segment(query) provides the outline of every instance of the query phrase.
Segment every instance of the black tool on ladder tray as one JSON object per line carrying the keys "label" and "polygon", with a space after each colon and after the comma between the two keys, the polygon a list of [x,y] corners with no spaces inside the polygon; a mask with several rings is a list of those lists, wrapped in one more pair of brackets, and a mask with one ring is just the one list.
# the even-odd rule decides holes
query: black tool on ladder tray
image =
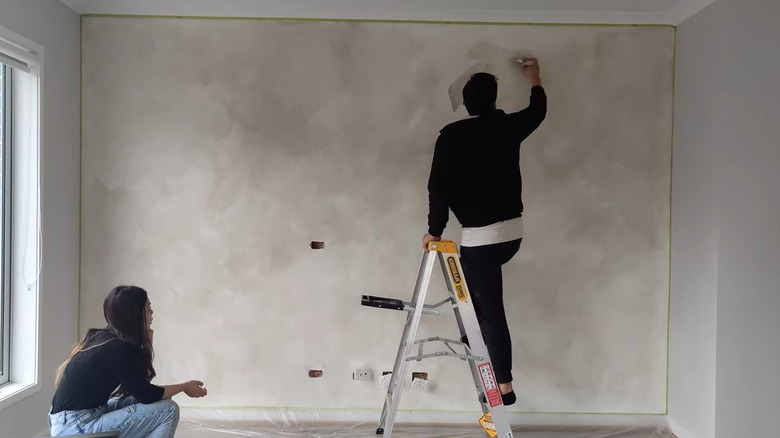
{"label": "black tool on ladder tray", "polygon": [[[387,438],[391,436],[398,409],[403,386],[403,377],[407,372],[409,362],[444,356],[455,357],[469,363],[478,398],[482,405],[483,415],[479,422],[490,437],[513,438],[512,432],[487,350],[480,329],[458,256],[456,243],[450,241],[429,242],[428,249],[424,254],[411,301],[363,295],[360,303],[365,306],[404,311],[408,313],[376,434]],[[454,312],[461,338],[467,337],[470,343],[437,337],[414,340],[423,314],[441,315],[450,312]],[[449,293],[447,298],[433,305],[424,304],[434,265],[438,257]],[[424,344],[434,342],[441,342],[448,350],[424,354]],[[413,347],[417,347],[417,355],[411,355]],[[463,348],[462,354],[452,347]]]}

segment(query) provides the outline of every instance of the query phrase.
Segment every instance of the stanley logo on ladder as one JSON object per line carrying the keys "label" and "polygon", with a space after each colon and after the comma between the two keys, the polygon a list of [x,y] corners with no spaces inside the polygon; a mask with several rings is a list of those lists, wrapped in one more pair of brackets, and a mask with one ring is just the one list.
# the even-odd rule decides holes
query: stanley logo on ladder
{"label": "stanley logo on ladder", "polygon": [[[479,423],[490,437],[514,438],[496,381],[489,355],[480,330],[473,304],[469,299],[468,288],[457,253],[457,246],[453,241],[430,242],[423,257],[412,298],[409,302],[398,299],[362,295],[361,304],[365,306],[390,309],[408,312],[378,427],[376,432],[384,438],[390,438],[399,406],[403,385],[403,378],[407,372],[409,362],[435,357],[450,356],[468,362],[477,394],[483,413]],[[438,337],[415,340],[422,314],[441,315],[453,311],[461,336],[460,341]],[[434,265],[438,257],[449,293],[447,298],[433,305],[425,304],[426,297]],[[448,350],[423,354],[425,344],[440,341]],[[418,355],[411,355],[413,346],[417,348]],[[462,348],[465,352],[459,353],[454,347]],[[467,343],[461,340],[468,339]]]}

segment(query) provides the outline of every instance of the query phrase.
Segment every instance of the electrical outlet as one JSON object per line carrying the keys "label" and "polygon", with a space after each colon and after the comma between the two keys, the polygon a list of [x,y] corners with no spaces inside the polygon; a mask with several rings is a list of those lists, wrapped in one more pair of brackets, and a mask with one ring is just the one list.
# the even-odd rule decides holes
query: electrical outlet
{"label": "electrical outlet", "polygon": [[373,380],[373,374],[371,369],[357,369],[353,371],[353,380],[358,381],[369,381]]}

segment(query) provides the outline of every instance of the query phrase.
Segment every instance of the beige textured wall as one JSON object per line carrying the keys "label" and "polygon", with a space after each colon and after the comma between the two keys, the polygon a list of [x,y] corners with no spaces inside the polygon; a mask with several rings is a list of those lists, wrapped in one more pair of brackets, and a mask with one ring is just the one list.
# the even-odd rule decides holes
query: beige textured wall
{"label": "beige textured wall", "polygon": [[[283,406],[309,408],[380,408],[384,392],[376,385],[351,382],[354,367],[371,367],[377,372],[391,368],[405,314],[359,306],[361,293],[409,298],[421,256],[419,240],[426,227],[426,180],[438,128],[465,115],[462,108],[452,113],[447,86],[476,62],[490,62],[500,78],[500,106],[511,111],[526,106],[530,87],[509,62],[510,54],[538,55],[551,104],[546,122],[523,146],[527,236],[520,254],[505,268],[506,299],[515,348],[515,381],[521,411],[659,413],[665,410],[669,230],[670,154],[674,32],[671,28],[562,27],[89,18],[84,19],[82,328],[102,324],[101,301],[116,283],[134,283],[149,289],[154,307],[160,381],[203,378],[212,392],[206,399],[182,403],[217,406]],[[401,406],[408,409],[477,409],[465,363],[440,358],[411,367],[431,374],[434,392],[407,391]],[[424,320],[422,335],[456,335],[454,320]],[[309,367],[324,369],[324,378],[313,380],[306,376]],[[309,250],[310,240],[325,240],[324,251]],[[453,217],[445,237],[458,238]]]}

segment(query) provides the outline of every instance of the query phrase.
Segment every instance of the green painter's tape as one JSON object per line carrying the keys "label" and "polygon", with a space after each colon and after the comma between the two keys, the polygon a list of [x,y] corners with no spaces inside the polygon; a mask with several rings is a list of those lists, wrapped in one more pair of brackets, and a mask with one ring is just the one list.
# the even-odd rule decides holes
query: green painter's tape
{"label": "green painter's tape", "polygon": [[668,279],[667,316],[667,327],[666,382],[666,404],[665,411],[668,416],[669,410],[670,349],[671,307],[672,294],[671,290],[672,250],[672,215],[673,179],[674,157],[673,159],[674,149],[675,121],[676,71],[677,49],[677,29],[675,29],[674,34],[673,72],[672,73],[672,114],[671,137],[670,167],[669,226],[669,256]]}
{"label": "green painter's tape", "polygon": [[257,21],[277,21],[312,22],[359,23],[419,24],[482,25],[505,26],[562,26],[585,27],[639,27],[662,28],[676,28],[673,24],[652,24],[588,23],[550,23],[516,22],[467,21],[447,20],[408,20],[374,19],[323,18],[287,17],[246,17],[224,16],[198,16],[176,15],[153,15],[131,14],[85,14],[81,17],[98,18],[172,19],[212,20]]}
{"label": "green painter's tape", "polygon": [[[673,172],[674,128],[674,100],[676,85],[676,26],[668,24],[598,24],[576,23],[539,23],[460,21],[410,20],[348,19],[324,18],[260,17],[185,16],[181,15],[139,15],[107,14],[82,14],[80,21],[80,82],[79,111],[80,115],[79,174],[79,256],[77,341],[81,335],[82,262],[82,249],[81,234],[83,222],[83,26],[84,18],[185,19],[199,20],[272,21],[356,23],[438,24],[475,25],[561,27],[624,27],[647,28],[674,28],[675,52],[673,56],[672,107],[672,131],[671,148],[672,152],[670,168]],[[645,416],[659,416],[668,414],[669,394],[671,293],[671,231],[672,187],[673,179],[670,171],[669,262],[669,276],[667,322],[667,350],[666,407],[664,413],[606,413],[584,412],[536,412],[508,411],[517,414],[598,415]],[[264,409],[349,411],[362,410],[369,410],[369,408],[297,408],[250,406],[219,406],[215,407],[183,406],[188,409]],[[399,409],[399,412],[433,412],[466,413],[473,411],[452,410],[448,411],[420,410],[407,410]]]}

